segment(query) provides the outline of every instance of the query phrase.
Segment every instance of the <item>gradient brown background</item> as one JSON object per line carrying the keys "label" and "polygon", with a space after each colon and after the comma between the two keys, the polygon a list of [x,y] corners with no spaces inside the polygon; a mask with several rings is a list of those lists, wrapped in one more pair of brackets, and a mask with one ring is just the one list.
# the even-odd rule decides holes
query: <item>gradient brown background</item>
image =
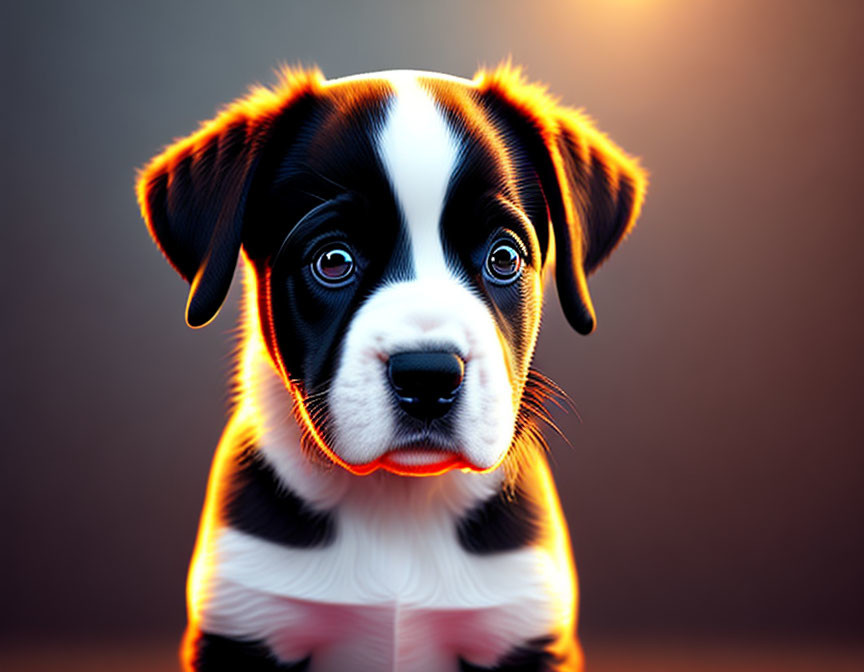
{"label": "gradient brown background", "polygon": [[582,588],[581,628],[589,651],[614,650],[625,642],[772,641],[791,646],[809,642],[853,642],[864,630],[864,454],[860,416],[864,397],[864,223],[861,212],[864,99],[862,94],[864,2],[849,1],[661,0],[349,3],[327,2],[7,2],[3,14],[2,196],[3,318],[0,586],[0,628],[7,647],[132,640],[160,641],[169,659],[184,622],[184,582],[212,451],[225,421],[228,354],[238,291],[211,327],[193,333],[183,322],[186,288],[150,242],[133,197],[134,170],[174,137],[184,135],[255,81],[271,82],[277,62],[317,63],[329,77],[398,66],[470,75],[479,63],[493,64],[509,55],[569,104],[584,107],[619,144],[641,158],[653,177],[638,229],[590,282],[600,327],[587,339],[567,329],[551,289],[535,364],[569,391],[581,416],[558,416],[572,447],[552,440],[554,470],[571,529]]}

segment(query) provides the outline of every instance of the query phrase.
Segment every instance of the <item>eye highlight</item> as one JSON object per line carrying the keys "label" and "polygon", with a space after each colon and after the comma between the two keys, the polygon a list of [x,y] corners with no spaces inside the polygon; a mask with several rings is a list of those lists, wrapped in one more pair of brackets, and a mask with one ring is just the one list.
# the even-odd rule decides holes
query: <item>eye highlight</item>
{"label": "eye highlight", "polygon": [[485,270],[490,280],[499,284],[507,284],[518,278],[521,273],[523,262],[522,256],[513,244],[506,241],[498,241],[492,245],[486,260]]}
{"label": "eye highlight", "polygon": [[312,264],[313,275],[322,284],[332,287],[343,286],[351,280],[355,272],[356,266],[353,255],[347,246],[341,244],[330,246],[319,253]]}

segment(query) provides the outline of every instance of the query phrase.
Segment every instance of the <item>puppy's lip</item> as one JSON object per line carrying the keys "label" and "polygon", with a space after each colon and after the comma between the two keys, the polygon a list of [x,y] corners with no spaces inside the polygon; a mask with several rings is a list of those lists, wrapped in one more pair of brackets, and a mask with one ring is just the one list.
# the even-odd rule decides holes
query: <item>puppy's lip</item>
{"label": "puppy's lip", "polygon": [[379,466],[386,470],[400,475],[421,476],[438,475],[454,469],[467,467],[465,460],[459,453],[429,448],[415,448],[401,448],[389,451],[379,458]]}
{"label": "puppy's lip", "polygon": [[401,447],[387,452],[383,457],[388,461],[409,466],[414,465],[432,464],[448,460],[454,456],[458,457],[458,453],[453,451],[441,450],[434,448],[412,447]]}
{"label": "puppy's lip", "polygon": [[456,469],[466,472],[487,472],[488,468],[472,463],[457,446],[436,441],[430,437],[425,440],[415,439],[392,445],[385,452],[369,462],[359,463],[349,463],[334,454],[331,457],[336,463],[355,475],[365,476],[381,469],[402,476],[436,476]]}
{"label": "puppy's lip", "polygon": [[466,472],[485,473],[491,469],[476,465],[470,462],[460,453],[448,450],[428,449],[410,449],[396,448],[390,450],[379,457],[369,462],[356,464],[351,464],[339,459],[334,460],[341,466],[353,474],[360,476],[365,476],[381,469],[402,476],[436,476],[456,469]]}

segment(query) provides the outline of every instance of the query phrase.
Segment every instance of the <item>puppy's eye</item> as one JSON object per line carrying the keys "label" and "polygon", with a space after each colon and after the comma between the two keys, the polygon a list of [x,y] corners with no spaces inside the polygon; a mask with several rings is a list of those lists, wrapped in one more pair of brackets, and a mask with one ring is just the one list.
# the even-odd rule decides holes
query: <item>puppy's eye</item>
{"label": "puppy's eye", "polygon": [[321,252],[312,264],[313,271],[317,280],[323,284],[333,286],[339,286],[347,283],[353,275],[355,270],[355,263],[351,251],[344,245],[334,245]]}
{"label": "puppy's eye", "polygon": [[523,260],[521,255],[513,245],[507,242],[500,241],[492,246],[486,261],[486,270],[488,275],[494,282],[501,283],[508,283],[516,279],[519,275],[522,269]]}

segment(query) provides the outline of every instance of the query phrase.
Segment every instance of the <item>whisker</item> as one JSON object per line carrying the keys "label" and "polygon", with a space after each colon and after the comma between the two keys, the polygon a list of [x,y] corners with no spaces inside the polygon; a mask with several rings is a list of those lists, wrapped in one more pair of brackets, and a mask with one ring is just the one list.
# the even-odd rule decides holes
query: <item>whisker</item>
{"label": "whisker", "polygon": [[523,394],[523,401],[520,416],[526,426],[526,430],[534,436],[539,436],[547,453],[548,446],[538,426],[539,422],[546,425],[572,449],[573,445],[557,424],[547,406],[547,402],[553,403],[555,407],[564,412],[573,412],[581,423],[581,417],[572,400],[563,389],[551,379],[532,367],[526,376]]}
{"label": "whisker", "polygon": [[300,190],[300,192],[306,195],[316,199],[322,202],[326,202],[332,199],[327,198],[306,190]]}
{"label": "whisker", "polygon": [[313,174],[325,181],[345,191],[349,191],[347,187],[326,176],[318,171],[310,167],[306,168]]}

